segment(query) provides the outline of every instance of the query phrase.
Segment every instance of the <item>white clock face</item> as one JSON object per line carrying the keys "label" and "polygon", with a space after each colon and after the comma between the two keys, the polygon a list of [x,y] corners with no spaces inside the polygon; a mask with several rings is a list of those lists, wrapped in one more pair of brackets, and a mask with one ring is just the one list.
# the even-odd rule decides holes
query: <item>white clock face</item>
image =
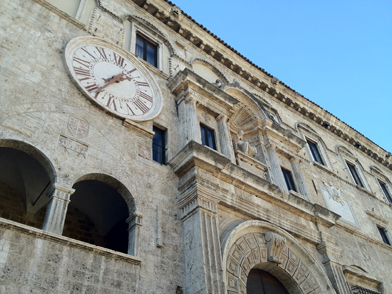
{"label": "white clock face", "polygon": [[131,62],[116,50],[115,51],[99,44],[82,44],[69,49],[66,58],[71,73],[78,84],[88,96],[105,109],[119,116],[136,120],[143,120],[150,119],[160,111],[160,94],[154,86],[155,81],[150,77],[146,69],[140,64],[135,65],[138,61]]}

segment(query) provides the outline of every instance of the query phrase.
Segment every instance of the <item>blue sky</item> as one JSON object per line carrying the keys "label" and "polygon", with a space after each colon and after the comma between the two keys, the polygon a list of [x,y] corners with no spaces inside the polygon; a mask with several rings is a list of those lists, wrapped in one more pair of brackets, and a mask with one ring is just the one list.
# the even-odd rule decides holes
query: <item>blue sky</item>
{"label": "blue sky", "polygon": [[253,62],[298,92],[327,110],[386,150],[392,153],[392,0],[296,0],[251,0],[247,1],[229,0],[174,0],[173,2],[189,15]]}

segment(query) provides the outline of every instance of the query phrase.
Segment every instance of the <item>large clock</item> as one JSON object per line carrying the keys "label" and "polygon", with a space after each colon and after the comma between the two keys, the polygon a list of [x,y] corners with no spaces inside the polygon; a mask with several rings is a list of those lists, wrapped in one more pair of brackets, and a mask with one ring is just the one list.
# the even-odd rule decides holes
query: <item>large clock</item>
{"label": "large clock", "polygon": [[65,52],[65,60],[70,73],[82,91],[93,101],[105,110],[120,117],[140,121],[151,119],[159,114],[162,107],[162,102],[160,90],[155,80],[144,66],[131,54],[112,44],[97,38],[91,37],[79,37],[70,41],[66,47]]}

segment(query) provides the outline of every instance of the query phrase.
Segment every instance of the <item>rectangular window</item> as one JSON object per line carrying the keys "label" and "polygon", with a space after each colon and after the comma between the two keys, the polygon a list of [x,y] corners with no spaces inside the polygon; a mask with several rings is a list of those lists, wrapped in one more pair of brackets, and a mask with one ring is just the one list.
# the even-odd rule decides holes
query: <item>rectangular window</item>
{"label": "rectangular window", "polygon": [[392,245],[391,244],[387,235],[387,233],[385,229],[377,226],[378,229],[382,238],[384,243],[388,245]]}
{"label": "rectangular window", "polygon": [[364,186],[356,169],[355,165],[352,164],[346,161],[348,167],[352,176],[354,179],[355,183],[359,186],[363,188]]}
{"label": "rectangular window", "polygon": [[296,192],[297,192],[291,171],[287,170],[282,168],[282,172],[288,189],[289,191],[292,190]]}
{"label": "rectangular window", "polygon": [[166,163],[166,155],[165,157],[166,150],[165,143],[166,145],[165,139],[166,135],[166,131],[160,129],[154,126],[153,130],[155,133],[153,139],[153,160],[159,163],[164,164]]}
{"label": "rectangular window", "polygon": [[157,67],[157,57],[158,47],[143,37],[139,35],[137,35],[136,40],[136,44],[135,53],[136,55],[149,63],[154,66]]}
{"label": "rectangular window", "polygon": [[323,161],[318,148],[317,143],[315,143],[311,141],[307,140],[308,145],[312,154],[313,159],[317,162],[323,165],[325,165]]}
{"label": "rectangular window", "polygon": [[216,147],[215,139],[214,130],[211,129],[202,124],[200,125],[201,135],[202,145],[207,146],[215,150],[217,150]]}
{"label": "rectangular window", "polygon": [[379,180],[379,183],[385,196],[390,203],[392,203],[392,198],[385,183],[384,183]]}

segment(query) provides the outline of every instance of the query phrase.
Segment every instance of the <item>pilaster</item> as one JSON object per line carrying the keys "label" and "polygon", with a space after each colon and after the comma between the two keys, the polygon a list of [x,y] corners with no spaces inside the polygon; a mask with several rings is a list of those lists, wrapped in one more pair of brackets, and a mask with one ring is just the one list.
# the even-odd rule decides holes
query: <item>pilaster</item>
{"label": "pilaster", "polygon": [[186,294],[199,293],[203,293],[216,294],[224,292],[222,261],[218,227],[217,204],[210,196],[205,194],[197,188],[193,187],[192,192],[184,193],[180,198],[179,205],[180,205],[183,230],[183,241],[185,268],[185,282],[184,289]]}
{"label": "pilaster", "polygon": [[294,175],[295,178],[298,185],[299,190],[300,194],[304,196],[310,201],[313,203],[312,198],[301,169],[299,159],[293,156],[290,160]]}
{"label": "pilaster", "polygon": [[337,254],[338,256],[341,250],[324,241],[323,241],[317,245],[317,250],[322,254],[323,258],[323,263],[325,267],[328,276],[337,293],[338,294],[351,294],[351,292],[344,276],[342,265],[338,261]]}
{"label": "pilaster", "polygon": [[185,130],[186,138],[186,144],[190,141],[194,141],[200,144],[201,144],[201,139],[200,128],[199,123],[197,117],[197,108],[196,101],[193,97],[188,97],[185,101],[186,116],[185,120],[186,120]]}
{"label": "pilaster", "polygon": [[218,125],[219,140],[220,140],[221,153],[231,160],[232,163],[235,164],[235,157],[229,129],[227,122],[229,118],[225,115],[223,115],[222,114],[217,117]]}
{"label": "pilaster", "polygon": [[287,193],[288,193],[288,189],[282,173],[281,168],[278,157],[276,153],[276,148],[273,144],[269,143],[269,144],[265,146],[266,148],[270,163],[273,177],[276,184],[281,190]]}
{"label": "pilaster", "polygon": [[43,230],[53,233],[61,235],[62,234],[68,205],[69,204],[71,195],[76,191],[72,188],[62,184],[57,183],[48,191],[47,196],[50,198],[48,204],[45,217],[43,226]]}

